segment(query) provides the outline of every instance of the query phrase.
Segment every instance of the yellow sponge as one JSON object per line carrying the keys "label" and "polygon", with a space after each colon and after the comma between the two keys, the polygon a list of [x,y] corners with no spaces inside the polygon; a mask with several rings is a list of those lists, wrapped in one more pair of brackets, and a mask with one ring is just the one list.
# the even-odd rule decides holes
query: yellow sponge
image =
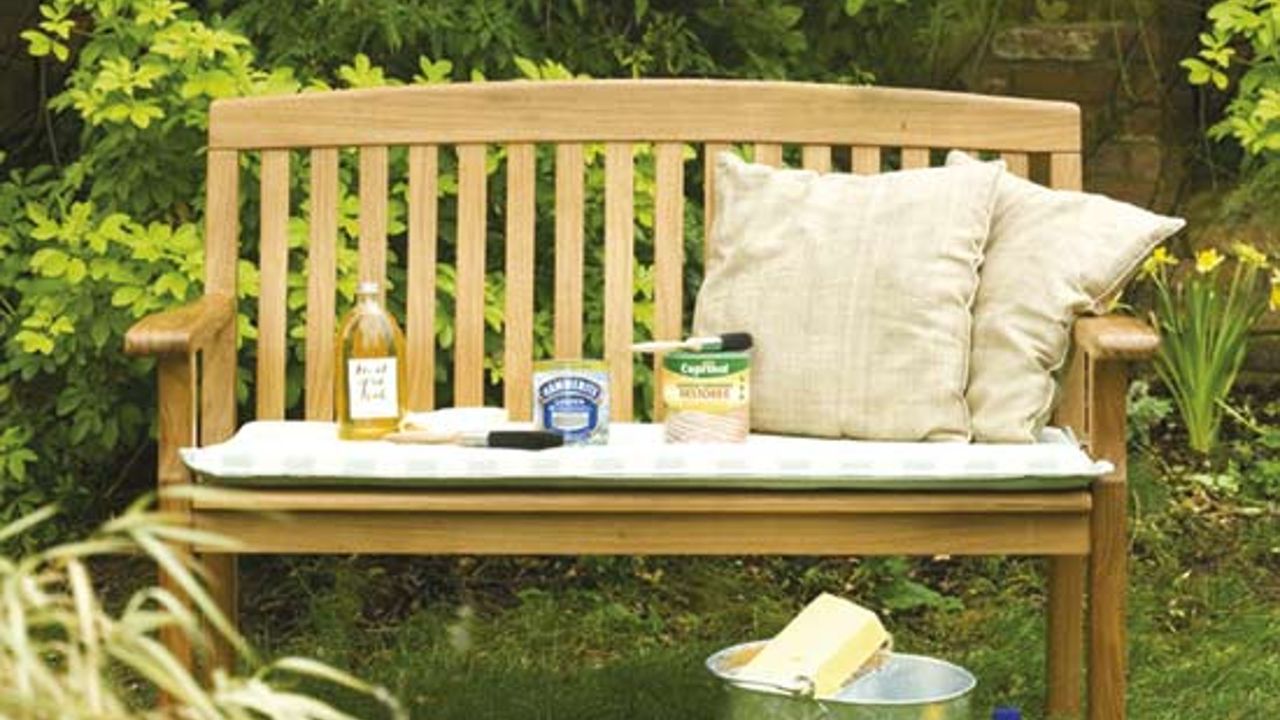
{"label": "yellow sponge", "polygon": [[888,640],[889,636],[875,613],[852,602],[824,593],[814,600],[738,672],[739,678],[792,687],[800,677],[812,681],[816,698],[832,698],[850,677],[867,663]]}

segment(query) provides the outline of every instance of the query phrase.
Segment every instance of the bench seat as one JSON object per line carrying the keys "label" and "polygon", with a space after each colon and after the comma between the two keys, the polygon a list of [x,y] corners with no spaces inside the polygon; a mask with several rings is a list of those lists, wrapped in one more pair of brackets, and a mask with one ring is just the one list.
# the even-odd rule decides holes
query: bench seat
{"label": "bench seat", "polygon": [[892,490],[1038,490],[1082,488],[1113,469],[1109,463],[1092,461],[1067,432],[1049,427],[1035,444],[903,443],[754,435],[742,444],[665,444],[661,424],[614,423],[608,445],[558,448],[536,452],[517,450],[339,440],[333,422],[259,421],[245,424],[229,442],[182,450],[183,460],[192,471],[212,484],[260,487],[433,488],[437,489],[540,488],[608,490],[631,489]]}

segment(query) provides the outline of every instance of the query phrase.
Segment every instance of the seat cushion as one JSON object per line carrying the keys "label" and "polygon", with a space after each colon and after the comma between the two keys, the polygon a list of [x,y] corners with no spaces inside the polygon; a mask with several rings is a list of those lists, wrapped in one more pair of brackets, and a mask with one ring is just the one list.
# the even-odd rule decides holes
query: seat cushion
{"label": "seat cushion", "polygon": [[1047,428],[1038,443],[1017,445],[946,443],[902,443],[753,435],[743,444],[667,444],[660,424],[614,423],[609,445],[530,451],[435,445],[408,445],[379,441],[340,441],[333,423],[290,421],[248,422],[228,443],[180,450],[185,464],[207,483],[246,486],[325,486],[421,488],[547,488],[850,489],[1003,489],[1034,490],[1081,487],[1112,468],[1106,463],[1092,461],[1066,432]]}
{"label": "seat cushion", "polygon": [[[967,396],[975,439],[982,442],[1033,442],[1050,418],[1057,388],[1054,376],[1067,358],[1072,322],[1079,315],[1104,311],[1105,301],[1114,296],[1156,245],[1185,226],[1184,220],[1159,215],[1100,195],[1050,189],[1002,171],[997,188],[994,215],[973,313],[973,347]],[[949,154],[949,166],[973,166],[981,162],[959,151]]]}
{"label": "seat cushion", "polygon": [[983,247],[987,239],[999,169],[988,165],[913,170],[869,176],[786,169],[747,163],[730,153],[721,153],[716,166],[716,216],[707,275],[697,297],[694,328],[699,335],[744,331],[754,335],[750,421],[754,431],[879,440],[967,440],[971,435],[965,396],[971,337],[971,305],[976,292]]}

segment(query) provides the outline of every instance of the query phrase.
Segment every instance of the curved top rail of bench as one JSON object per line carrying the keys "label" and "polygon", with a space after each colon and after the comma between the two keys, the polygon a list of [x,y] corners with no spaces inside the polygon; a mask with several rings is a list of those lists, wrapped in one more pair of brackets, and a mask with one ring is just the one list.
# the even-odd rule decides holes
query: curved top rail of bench
{"label": "curved top rail of bench", "polygon": [[221,100],[211,106],[209,148],[234,149],[469,143],[624,141],[749,142],[984,149],[1017,152],[1079,152],[1081,147],[1080,110],[1073,103],[998,97],[938,91],[770,81],[660,80],[518,81],[367,89]]}

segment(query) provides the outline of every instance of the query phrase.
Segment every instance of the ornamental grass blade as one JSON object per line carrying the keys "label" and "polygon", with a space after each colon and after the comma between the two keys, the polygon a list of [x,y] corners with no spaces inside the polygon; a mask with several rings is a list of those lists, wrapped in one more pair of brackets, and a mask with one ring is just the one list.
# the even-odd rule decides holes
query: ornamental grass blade
{"label": "ornamental grass blade", "polygon": [[359,720],[336,709],[326,703],[305,695],[283,691],[274,688],[257,678],[253,678],[246,681],[239,687],[231,689],[218,697],[219,703],[224,705],[231,704],[265,717],[280,720]]}
{"label": "ornamental grass blade", "polygon": [[370,696],[385,705],[396,719],[408,717],[398,701],[383,687],[366,682],[352,675],[310,658],[292,656],[278,659],[265,668],[258,675],[263,677],[272,672],[281,671],[323,680]]}
{"label": "ornamental grass blade", "polygon": [[254,664],[258,663],[256,655],[244,639],[231,625],[226,617],[184,564],[180,561],[175,553],[164,543],[144,532],[134,532],[130,534],[141,548],[154,559],[201,611],[210,623],[237,651],[240,655]]}
{"label": "ornamental grass blade", "polygon": [[57,505],[50,504],[42,507],[0,528],[0,543],[22,534],[53,517],[58,512]]}

